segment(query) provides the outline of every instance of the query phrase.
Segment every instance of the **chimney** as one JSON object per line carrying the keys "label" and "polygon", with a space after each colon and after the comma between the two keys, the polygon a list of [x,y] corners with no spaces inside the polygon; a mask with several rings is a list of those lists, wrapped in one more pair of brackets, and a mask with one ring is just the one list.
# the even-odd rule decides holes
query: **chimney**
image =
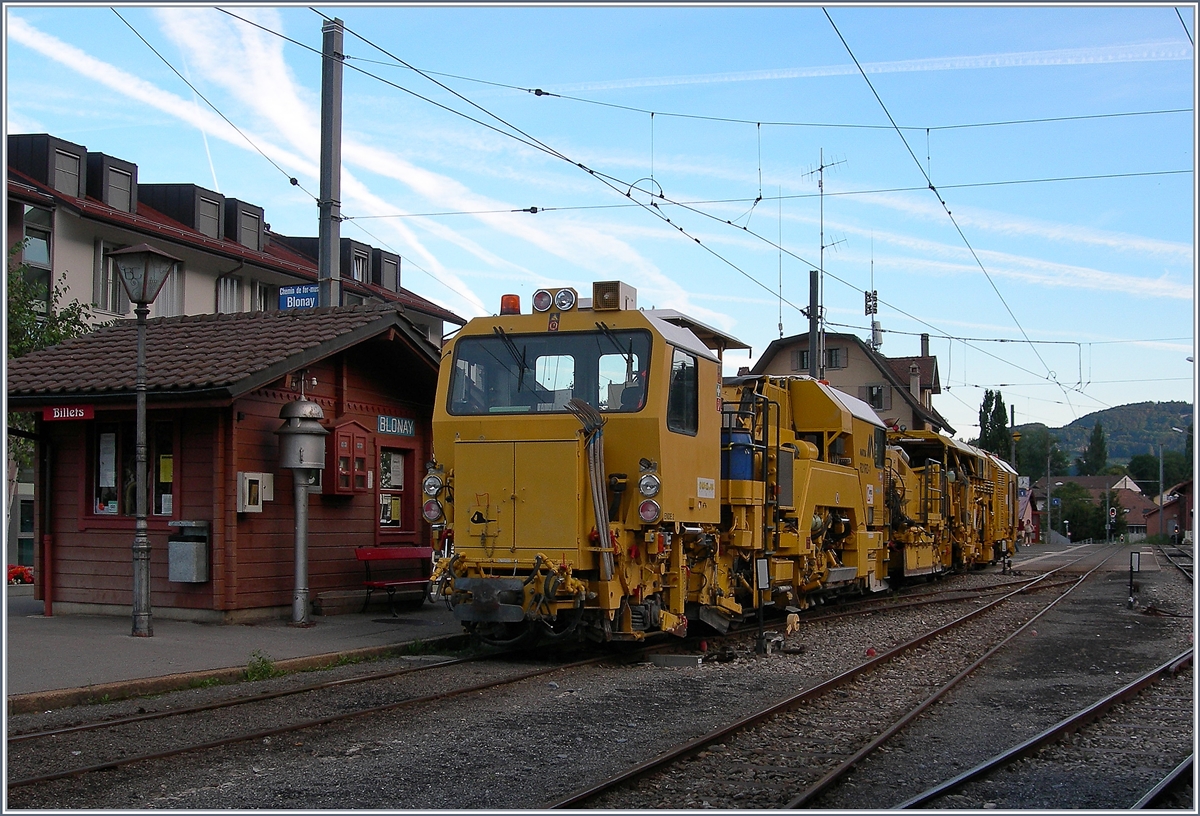
{"label": "chimney", "polygon": [[921,397],[920,388],[920,369],[916,362],[910,363],[909,391],[919,402]]}
{"label": "chimney", "polygon": [[923,333],[920,335],[921,345],[921,357],[930,357],[929,338],[929,333]]}

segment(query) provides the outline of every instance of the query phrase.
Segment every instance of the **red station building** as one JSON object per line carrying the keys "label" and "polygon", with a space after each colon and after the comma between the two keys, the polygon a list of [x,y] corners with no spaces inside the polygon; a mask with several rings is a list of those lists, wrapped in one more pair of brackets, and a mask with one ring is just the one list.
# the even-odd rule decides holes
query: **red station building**
{"label": "red station building", "polygon": [[[308,512],[308,594],[316,606],[352,593],[361,605],[364,572],[355,547],[401,546],[428,553],[431,532],[420,516],[420,478],[431,452],[430,426],[440,352],[395,303],[305,310],[196,315],[153,319],[147,323],[147,466],[151,609],[156,617],[227,623],[288,616],[294,585],[295,513],[292,472],[279,464],[280,412],[286,403],[303,397],[320,405],[325,418],[326,464],[318,484],[310,488]],[[34,412],[38,423],[35,596],[45,602],[45,613],[116,614],[132,610],[132,544],[134,533],[136,326],[127,319],[62,344],[8,362],[9,411]],[[397,578],[428,576],[429,558],[399,562]],[[193,563],[175,564],[171,539],[190,539]]]}

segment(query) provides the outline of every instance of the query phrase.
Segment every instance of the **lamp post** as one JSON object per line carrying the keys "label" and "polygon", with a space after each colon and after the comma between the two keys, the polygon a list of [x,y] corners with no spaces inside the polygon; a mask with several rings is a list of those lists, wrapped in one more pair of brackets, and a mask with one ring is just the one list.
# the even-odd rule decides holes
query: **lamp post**
{"label": "lamp post", "polygon": [[153,302],[171,272],[181,260],[147,244],[141,244],[108,253],[118,268],[121,282],[129,298],[135,305],[137,328],[135,483],[135,503],[136,511],[135,534],[132,548],[133,570],[133,594],[132,635],[136,637],[153,636],[150,600],[150,545],[147,532],[147,478],[145,336],[148,305]]}

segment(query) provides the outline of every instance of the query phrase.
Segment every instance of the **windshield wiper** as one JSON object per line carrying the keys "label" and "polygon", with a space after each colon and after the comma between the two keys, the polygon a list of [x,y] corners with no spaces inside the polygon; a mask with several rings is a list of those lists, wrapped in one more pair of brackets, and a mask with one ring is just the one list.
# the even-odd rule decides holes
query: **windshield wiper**
{"label": "windshield wiper", "polygon": [[493,331],[501,340],[518,366],[518,378],[517,391],[522,391],[523,379],[525,374],[529,367],[526,361],[525,348],[518,350],[515,343],[507,334],[502,327],[496,326]]}
{"label": "windshield wiper", "polygon": [[627,364],[626,382],[631,380],[634,368],[633,337],[629,337],[629,347],[627,352],[621,345],[620,340],[614,332],[604,322],[596,322],[596,326],[602,333],[607,338],[611,341],[625,360]]}

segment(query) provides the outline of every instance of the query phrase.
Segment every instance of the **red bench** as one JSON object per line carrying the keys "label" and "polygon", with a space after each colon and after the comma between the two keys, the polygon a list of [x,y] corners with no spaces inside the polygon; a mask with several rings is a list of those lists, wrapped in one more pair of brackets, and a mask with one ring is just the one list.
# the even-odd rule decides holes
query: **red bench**
{"label": "red bench", "polygon": [[[389,610],[395,617],[394,596],[397,589],[408,587],[419,588],[422,593],[422,604],[428,590],[428,584],[432,563],[432,547],[394,546],[383,546],[381,547],[355,547],[356,558],[365,564],[366,577],[364,583],[366,595],[362,612],[366,613],[373,590],[381,589],[388,592]],[[371,563],[380,561],[397,562],[401,565],[412,567],[411,562],[416,561],[424,577],[399,579],[372,579],[371,570]]]}

